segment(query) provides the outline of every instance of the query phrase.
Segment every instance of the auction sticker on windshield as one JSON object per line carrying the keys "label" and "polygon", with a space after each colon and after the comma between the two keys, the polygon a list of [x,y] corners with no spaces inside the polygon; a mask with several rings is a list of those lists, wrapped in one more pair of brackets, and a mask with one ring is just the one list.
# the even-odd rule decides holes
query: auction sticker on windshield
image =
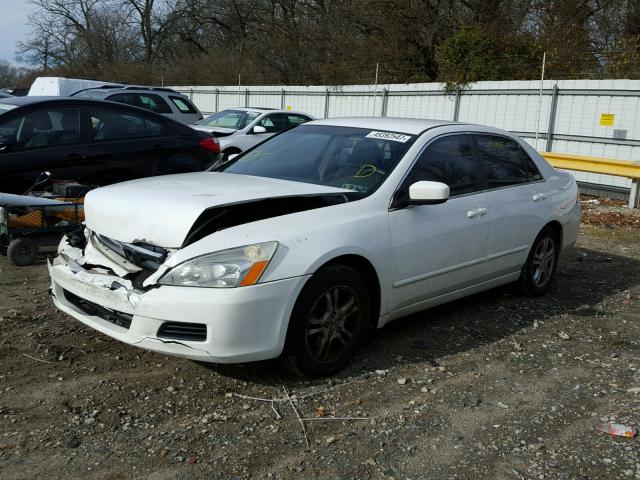
{"label": "auction sticker on windshield", "polygon": [[368,138],[373,138],[383,140],[388,140],[405,143],[412,138],[410,136],[391,132],[377,131],[372,131],[365,136]]}

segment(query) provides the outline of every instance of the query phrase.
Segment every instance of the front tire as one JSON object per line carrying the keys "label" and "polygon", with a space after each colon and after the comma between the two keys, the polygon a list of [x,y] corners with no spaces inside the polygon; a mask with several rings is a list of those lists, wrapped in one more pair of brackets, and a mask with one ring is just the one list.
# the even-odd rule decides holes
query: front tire
{"label": "front tire", "polygon": [[368,328],[370,317],[370,293],[362,277],[352,268],[342,265],[332,265],[317,272],[307,283],[297,300],[292,313],[283,358],[287,366],[298,372],[308,376],[315,377],[330,375],[345,367],[354,355],[365,335]]}
{"label": "front tire", "polygon": [[549,227],[545,227],[536,238],[533,244],[526,262],[522,270],[518,283],[520,291],[524,294],[531,297],[538,297],[543,295],[549,290],[555,275],[560,249],[558,234],[555,230]]}

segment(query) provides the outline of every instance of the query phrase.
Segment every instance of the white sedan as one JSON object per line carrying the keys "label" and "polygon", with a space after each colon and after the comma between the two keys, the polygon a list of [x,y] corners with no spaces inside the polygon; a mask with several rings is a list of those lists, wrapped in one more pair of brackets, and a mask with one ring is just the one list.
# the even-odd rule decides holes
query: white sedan
{"label": "white sedan", "polygon": [[209,133],[216,138],[220,145],[221,159],[224,164],[230,156],[243,152],[276,134],[292,128],[314,119],[311,115],[302,112],[264,108],[236,108],[224,110],[199,121],[190,126],[197,130]]}
{"label": "white sedan", "polygon": [[54,301],[58,308],[91,327],[124,342],[150,350],[203,361],[229,363],[282,357],[311,377],[330,374],[347,365],[370,327],[378,328],[399,317],[514,281],[527,296],[543,295],[551,285],[560,252],[576,242],[581,217],[576,184],[571,174],[553,169],[528,143],[505,131],[475,125],[413,119],[349,118],[313,121],[271,139],[213,171],[135,180],[94,190],[85,197],[86,229],[61,241],[59,254],[49,266]]}

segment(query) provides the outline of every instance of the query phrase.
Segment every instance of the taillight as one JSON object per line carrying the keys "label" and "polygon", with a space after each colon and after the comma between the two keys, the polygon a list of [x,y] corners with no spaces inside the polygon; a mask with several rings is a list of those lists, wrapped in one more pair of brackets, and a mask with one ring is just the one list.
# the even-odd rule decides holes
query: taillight
{"label": "taillight", "polygon": [[219,141],[215,138],[211,137],[209,137],[201,140],[200,139],[199,145],[203,148],[211,152],[216,154],[220,153],[220,145]]}

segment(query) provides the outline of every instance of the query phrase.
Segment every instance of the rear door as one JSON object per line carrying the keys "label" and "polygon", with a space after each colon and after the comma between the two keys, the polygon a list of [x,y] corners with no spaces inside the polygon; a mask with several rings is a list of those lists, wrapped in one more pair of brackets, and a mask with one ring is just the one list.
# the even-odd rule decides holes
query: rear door
{"label": "rear door", "polygon": [[485,260],[489,227],[487,196],[482,190],[481,172],[478,160],[473,151],[471,137],[466,134],[453,134],[436,139],[422,152],[397,193],[396,198],[408,196],[409,186],[418,181],[426,180],[446,183],[450,188],[450,198],[444,204],[413,206],[390,211],[389,215],[391,242],[391,253],[390,258],[393,284],[390,307],[394,309],[401,308],[463,288],[480,282],[485,274],[483,264]]}
{"label": "rear door", "polygon": [[166,123],[158,118],[122,109],[90,106],[88,110],[90,147],[88,161],[94,168],[94,179],[97,184],[101,185],[164,173],[170,170],[168,159],[181,151],[181,145],[166,135],[167,127]]}
{"label": "rear door", "polygon": [[519,271],[525,263],[531,244],[549,217],[549,200],[546,191],[546,183],[534,163],[518,142],[505,136],[486,134],[473,134],[484,169],[488,191],[487,195],[491,217],[488,245],[489,268],[496,277]]}
{"label": "rear door", "polygon": [[0,143],[4,144],[0,151],[0,192],[21,194],[32,185],[38,174],[44,171],[51,171],[53,180],[69,180],[85,181],[87,172],[83,164],[88,154],[88,147],[82,127],[82,109],[78,106],[47,106],[0,120]]}

